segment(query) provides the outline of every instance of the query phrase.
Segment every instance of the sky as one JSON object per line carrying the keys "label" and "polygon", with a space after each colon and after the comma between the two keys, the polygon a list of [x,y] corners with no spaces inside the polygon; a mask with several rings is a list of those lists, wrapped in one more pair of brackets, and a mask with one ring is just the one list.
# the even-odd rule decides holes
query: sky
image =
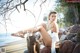
{"label": "sky", "polygon": [[[40,8],[40,5],[42,1],[44,1],[44,0],[38,0],[34,6],[34,4],[36,0],[28,0],[28,2],[26,3],[26,5],[25,5],[27,10],[30,10],[35,16],[32,15],[29,11],[27,11],[26,12],[23,10],[23,6],[21,6],[21,8],[19,7],[18,8],[20,12],[17,11],[16,9],[13,13],[9,16],[10,20],[6,20],[7,25],[6,28],[7,28],[7,33],[14,33],[14,32],[20,31],[20,30],[28,29],[28,28],[35,27],[37,25],[41,24],[43,22],[43,17],[48,15],[49,12],[52,11],[55,7],[56,6],[56,3],[55,2],[56,0],[48,0],[46,1],[47,2],[42,5],[42,7]],[[6,29],[5,29],[5,26],[2,25],[2,24],[0,24],[0,33],[6,33]],[[8,16],[10,12],[6,15],[6,18],[8,18]],[[4,21],[1,21],[1,23],[3,23],[4,24]],[[0,20],[2,20],[2,18],[0,18]],[[41,9],[43,9],[41,10]],[[40,12],[40,11],[42,11]],[[10,21],[10,20],[12,20]],[[1,17],[1,16],[0,17]]]}

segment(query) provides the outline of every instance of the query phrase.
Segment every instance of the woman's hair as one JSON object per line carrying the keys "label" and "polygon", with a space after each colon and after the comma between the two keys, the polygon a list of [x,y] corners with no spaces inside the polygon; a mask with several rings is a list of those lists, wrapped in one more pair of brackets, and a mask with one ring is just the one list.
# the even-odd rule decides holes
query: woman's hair
{"label": "woman's hair", "polygon": [[[49,17],[50,17],[51,14],[57,14],[57,12],[53,11],[49,13]],[[57,19],[54,21],[57,22]],[[49,18],[48,18],[48,19],[49,19]]]}
{"label": "woman's hair", "polygon": [[49,13],[49,17],[51,14],[58,14],[54,11],[53,11]]}

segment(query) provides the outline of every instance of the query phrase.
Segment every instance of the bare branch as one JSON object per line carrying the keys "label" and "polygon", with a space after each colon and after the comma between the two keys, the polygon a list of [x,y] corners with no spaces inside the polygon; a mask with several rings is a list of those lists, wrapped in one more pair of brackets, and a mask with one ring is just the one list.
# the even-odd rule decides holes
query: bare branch
{"label": "bare branch", "polygon": [[[8,1],[0,6],[1,11],[0,9],[0,15],[5,13],[15,8],[19,11],[17,7],[23,5],[25,6],[25,4],[28,0],[23,1],[25,2],[19,2],[21,3],[14,5],[16,6],[10,6],[11,2],[13,2],[13,0],[9,0],[11,1]],[[4,6],[7,5],[9,6]],[[24,8],[25,10],[25,7]]]}
{"label": "bare branch", "polygon": [[5,26],[4,26],[7,34],[7,28],[6,17],[5,18],[6,13],[3,15],[4,17]]}
{"label": "bare branch", "polygon": [[[31,15],[33,15],[34,18],[35,18],[35,20],[37,19],[35,18],[36,17],[35,14],[31,11],[29,9],[26,9],[26,7],[25,4],[27,3],[28,0],[6,0],[4,3],[0,4],[0,16],[3,15],[3,20],[5,24],[3,24],[6,30],[7,33],[7,23],[6,20],[9,20],[11,23],[13,25],[11,21],[13,20],[11,20],[10,16],[14,12],[14,10],[17,10],[18,12],[20,12],[20,9],[22,7],[23,7],[25,12],[27,11],[32,14]],[[42,11],[42,6],[47,0],[41,0],[41,3],[39,7],[40,7],[40,11],[39,11],[38,20],[36,21],[35,26],[35,27],[40,17]],[[35,1],[34,6],[35,6],[36,3],[37,3],[38,1],[40,1],[40,0],[37,0]],[[10,13],[10,14],[8,14],[9,15],[9,17],[7,16],[8,18],[5,17],[7,13]],[[0,24],[2,24],[1,21]],[[15,1],[17,1],[16,3]],[[20,8],[17,8],[20,7]]]}
{"label": "bare branch", "polygon": [[1,25],[4,26],[3,23],[0,22]]}
{"label": "bare branch", "polygon": [[22,3],[24,4],[29,0],[26,0]]}
{"label": "bare branch", "polygon": [[45,1],[41,1],[43,2],[39,5],[42,6],[42,4],[43,4],[48,0],[43,0]]}
{"label": "bare branch", "polygon": [[34,17],[35,18],[34,12],[33,14],[30,10],[26,9],[25,12],[26,10],[31,13]]}
{"label": "bare branch", "polygon": [[[20,4],[22,3],[21,0],[20,0]],[[20,6],[21,9],[21,5]]]}
{"label": "bare branch", "polygon": [[20,12],[17,7],[16,5],[17,12],[18,10],[19,14]]}
{"label": "bare branch", "polygon": [[26,10],[25,5],[26,4],[23,4],[24,10],[25,11]]}
{"label": "bare branch", "polygon": [[36,0],[34,3],[34,7],[35,5],[36,4],[38,0]]}

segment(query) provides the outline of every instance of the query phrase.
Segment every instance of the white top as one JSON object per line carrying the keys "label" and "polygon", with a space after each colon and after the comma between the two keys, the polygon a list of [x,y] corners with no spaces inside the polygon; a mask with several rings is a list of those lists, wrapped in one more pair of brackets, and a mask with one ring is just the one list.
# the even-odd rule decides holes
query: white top
{"label": "white top", "polygon": [[[55,43],[59,41],[59,39],[58,34],[54,32],[52,33],[51,34],[51,30],[48,31],[49,34],[52,39],[52,43],[51,47],[52,45],[51,49],[51,53],[56,53],[55,48]],[[44,48],[45,47],[42,43],[42,45],[40,45],[40,49]]]}
{"label": "white top", "polygon": [[[49,31],[50,27],[50,26],[48,22],[46,23],[45,23],[47,27],[46,27],[48,31],[49,29],[48,33],[52,39],[51,49],[51,53],[56,53],[55,47],[55,43],[58,42],[59,42],[59,38],[57,33],[55,32],[52,33],[50,29]],[[40,45],[40,49],[44,48],[45,46],[44,45]]]}
{"label": "white top", "polygon": [[48,32],[50,36],[52,39],[52,43],[51,47],[52,45],[51,49],[51,53],[56,53],[55,48],[55,43],[59,41],[59,39],[58,34],[54,32],[52,33],[50,29]]}
{"label": "white top", "polygon": [[51,38],[52,38],[52,42],[56,42],[60,40],[59,39],[58,34],[54,32],[52,34],[50,29],[48,32]]}

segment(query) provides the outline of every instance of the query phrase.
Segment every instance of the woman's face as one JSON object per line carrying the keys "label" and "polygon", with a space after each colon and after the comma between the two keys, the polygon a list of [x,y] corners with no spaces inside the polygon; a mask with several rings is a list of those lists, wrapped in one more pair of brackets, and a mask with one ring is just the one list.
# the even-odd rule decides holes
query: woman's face
{"label": "woman's face", "polygon": [[49,19],[52,23],[53,20],[54,22],[56,18],[56,14],[51,14],[49,17]]}

